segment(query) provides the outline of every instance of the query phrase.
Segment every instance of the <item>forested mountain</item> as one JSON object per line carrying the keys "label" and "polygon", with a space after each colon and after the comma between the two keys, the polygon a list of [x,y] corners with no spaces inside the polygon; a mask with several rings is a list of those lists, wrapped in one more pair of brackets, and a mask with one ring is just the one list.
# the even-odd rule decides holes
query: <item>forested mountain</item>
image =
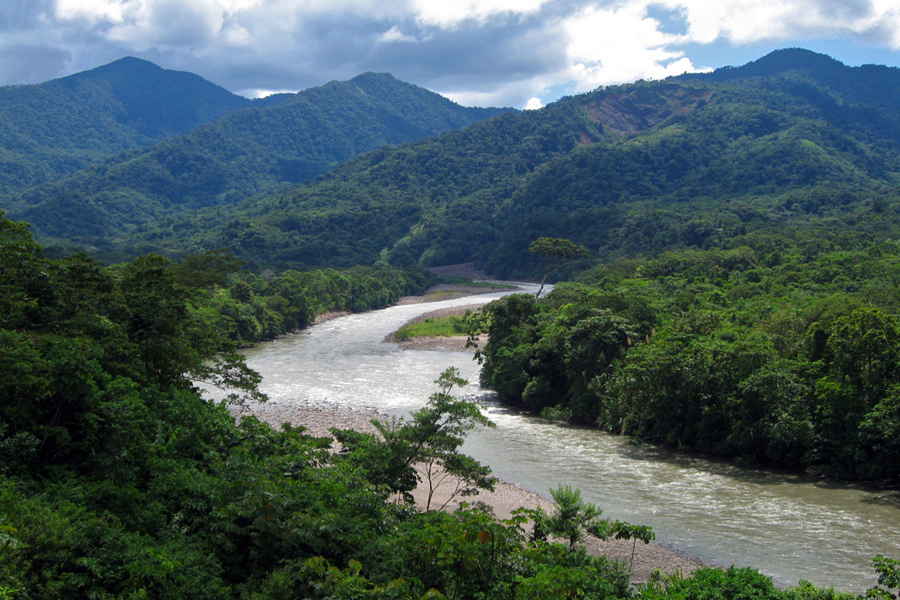
{"label": "forested mountain", "polygon": [[240,108],[269,105],[285,100],[289,95],[278,95],[262,100],[251,100],[234,94],[191,73],[166,70],[146,61],[128,57],[95,69],[39,84],[0,87],[0,194],[15,192],[60,177],[127,149],[147,147],[173,135],[181,134]]}
{"label": "forested mountain", "polygon": [[37,233],[45,237],[77,239],[109,238],[178,211],[235,202],[262,191],[312,178],[342,162],[368,151],[442,133],[509,110],[462,107],[441,96],[383,74],[365,73],[347,82],[334,82],[298,93],[275,107],[237,111],[219,120],[163,142],[147,150],[126,152],[103,164],[78,172],[70,177],[29,190],[8,204],[9,215],[32,223]]}
{"label": "forested mountain", "polygon": [[[521,245],[562,206],[591,225],[578,228],[560,218],[558,231],[578,231],[610,256],[632,255],[582,272],[577,283],[561,284],[546,298],[520,296],[491,304],[482,318],[490,339],[482,350],[482,385],[498,392],[502,400],[549,416],[592,425],[648,441],[734,459],[744,464],[762,464],[893,486],[900,482],[900,390],[898,272],[898,70],[881,67],[846,68],[826,57],[798,51],[780,51],[742,68],[678,79],[678,83],[716,82],[702,110],[628,141],[619,151],[584,152],[583,163],[560,159],[518,191],[518,231],[506,238]],[[722,103],[721,97],[742,92],[742,102]],[[606,214],[607,224],[590,218]]]}
{"label": "forested mountain", "polygon": [[[812,52],[786,49],[742,68],[721,70],[709,76],[685,77],[604,88],[564,99],[541,110],[500,116],[445,135],[396,148],[378,150],[347,163],[316,182],[230,207],[180,215],[124,245],[128,253],[157,249],[174,253],[190,248],[230,247],[252,264],[280,266],[370,264],[382,256],[400,264],[411,261],[432,265],[474,260],[501,277],[535,275],[526,246],[539,236],[566,237],[588,247],[596,258],[606,259],[637,253],[652,255],[668,249],[717,247],[749,231],[815,224],[833,230],[859,227],[894,230],[900,139],[899,69],[880,67],[851,68]],[[876,81],[888,99],[866,92],[866,81]]]}

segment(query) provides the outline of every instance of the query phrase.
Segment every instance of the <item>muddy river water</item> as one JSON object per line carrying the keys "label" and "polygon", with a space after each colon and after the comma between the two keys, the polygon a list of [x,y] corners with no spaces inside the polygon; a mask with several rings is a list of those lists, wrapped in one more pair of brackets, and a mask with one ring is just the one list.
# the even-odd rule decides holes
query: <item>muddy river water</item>
{"label": "muddy river water", "polygon": [[433,382],[444,369],[454,365],[471,384],[461,393],[482,397],[497,428],[472,433],[464,450],[492,468],[498,477],[549,497],[549,490],[563,484],[581,488],[586,498],[602,508],[606,516],[653,527],[659,541],[712,563],[755,567],[774,578],[779,585],[795,585],[799,579],[858,593],[875,583],[870,559],[877,554],[900,558],[900,493],[823,482],[795,474],[739,468],[723,461],[637,444],[593,430],[559,425],[506,410],[477,386],[479,368],[469,353],[438,351],[400,351],[395,344],[382,343],[383,337],[417,315],[441,308],[489,301],[503,294],[492,294],[432,303],[397,306],[384,310],[342,317],[246,351],[248,364],[263,375],[263,391],[280,403],[300,399],[360,408],[375,408],[384,413],[401,415],[421,406],[435,389]]}

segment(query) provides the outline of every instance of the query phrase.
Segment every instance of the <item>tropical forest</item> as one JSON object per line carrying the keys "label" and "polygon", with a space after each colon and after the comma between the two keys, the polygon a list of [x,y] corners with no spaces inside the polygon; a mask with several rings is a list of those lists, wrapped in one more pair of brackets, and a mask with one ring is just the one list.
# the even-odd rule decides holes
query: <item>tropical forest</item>
{"label": "tropical forest", "polygon": [[[549,481],[543,504],[502,513],[479,498],[512,477],[470,446],[472,437],[497,435],[495,419],[618,440],[627,453],[650,447],[671,457],[701,457],[734,475],[806,482],[811,489],[859,490],[874,508],[896,517],[900,490],[900,69],[874,65],[852,67],[808,50],[785,48],[742,66],[595,89],[534,110],[469,108],[380,72],[250,101],[199,77],[132,58],[45,83],[0,88],[0,599],[372,599],[900,600],[900,545],[893,516],[874,524],[887,532],[883,546],[865,557],[866,585],[852,589],[809,573],[785,583],[755,565],[706,556],[696,570],[636,574],[634,551],[670,534],[615,515],[568,481]],[[253,352],[320,331],[327,319],[329,337],[363,327],[356,319],[452,284],[497,295],[448,322],[453,335],[466,337],[468,381],[448,355],[424,352],[449,365],[431,374],[413,409],[372,419],[366,428],[266,422],[258,407],[279,403]],[[440,274],[447,265],[468,265],[489,280],[524,282],[522,292]],[[587,550],[589,539],[626,543],[630,562]],[[367,390],[370,380],[334,368],[323,376]],[[432,495],[446,474],[455,482],[453,509]],[[721,523],[721,536],[740,538],[729,523]]]}

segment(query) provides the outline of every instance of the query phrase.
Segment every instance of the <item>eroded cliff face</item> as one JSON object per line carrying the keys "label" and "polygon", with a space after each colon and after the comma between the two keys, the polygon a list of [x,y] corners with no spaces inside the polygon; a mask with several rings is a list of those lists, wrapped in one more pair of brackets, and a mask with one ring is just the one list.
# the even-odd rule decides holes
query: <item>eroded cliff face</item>
{"label": "eroded cliff face", "polygon": [[592,119],[601,124],[606,132],[617,135],[635,134],[648,129],[677,115],[686,113],[702,106],[709,96],[709,90],[698,89],[672,84],[653,88],[641,87],[603,95],[591,100],[585,106],[585,110]]}

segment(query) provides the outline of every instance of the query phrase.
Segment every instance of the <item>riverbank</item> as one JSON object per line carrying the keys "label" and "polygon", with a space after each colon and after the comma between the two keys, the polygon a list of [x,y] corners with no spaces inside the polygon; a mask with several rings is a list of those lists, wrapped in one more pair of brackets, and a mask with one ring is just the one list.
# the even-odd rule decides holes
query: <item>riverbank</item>
{"label": "riverbank", "polygon": [[[897,494],[873,492],[784,473],[748,468],[690,453],[673,451],[651,444],[634,445],[620,436],[609,436],[587,428],[567,427],[495,407],[490,413],[498,428],[471,432],[465,452],[493,468],[508,481],[549,496],[549,487],[568,484],[582,489],[586,499],[605,509],[605,514],[637,524],[652,525],[662,540],[677,543],[678,547],[715,565],[753,566],[772,576],[779,586],[792,586],[801,578],[822,586],[835,585],[839,590],[858,593],[875,584],[870,559],[877,554],[896,555],[900,532]],[[396,345],[380,343],[387,334],[421,313],[454,305],[465,305],[505,295],[501,293],[434,304],[418,304],[354,315],[246,350],[247,364],[263,376],[261,390],[275,401],[293,404],[297,399],[359,409],[365,423],[371,406],[388,415],[406,414],[422,406],[438,374],[452,365],[469,381],[479,380],[479,365],[465,352],[398,352]]]}
{"label": "riverbank", "polygon": [[[373,407],[355,409],[324,402],[313,402],[297,399],[289,401],[272,400],[264,404],[256,404],[248,408],[249,413],[276,428],[287,422],[296,427],[302,426],[313,436],[330,437],[329,428],[350,429],[367,432],[376,432],[370,420],[387,418]],[[704,565],[699,561],[658,543],[644,544],[639,542],[635,545],[630,541],[604,541],[589,539],[586,544],[588,552],[595,555],[603,555],[632,566],[632,580],[637,583],[645,581],[653,571],[658,570],[667,573],[678,571],[686,574]],[[445,510],[454,511],[459,505],[458,501],[480,501],[490,506],[498,518],[508,518],[513,510],[520,507],[552,509],[552,503],[539,495],[507,482],[499,481],[494,492],[483,492],[473,497],[455,499],[447,503]],[[421,487],[413,493],[419,508],[424,508],[426,493]],[[447,501],[447,494],[440,488],[431,503],[440,505]]]}
{"label": "riverbank", "polygon": [[[398,340],[396,331],[385,336],[382,343],[396,343],[401,350],[433,350],[437,351],[474,352],[475,348],[471,347],[466,348],[467,336],[439,337],[425,336],[404,340]],[[468,312],[477,312],[484,304],[471,304],[466,306],[452,307],[427,312],[406,322],[403,327],[423,322],[427,319],[434,319],[463,316]],[[486,341],[486,336],[482,336],[482,343]]]}
{"label": "riverbank", "polygon": [[[421,296],[403,296],[394,305],[401,306],[437,302],[484,294],[488,294],[507,290],[511,287],[503,284],[493,285],[481,285],[441,284],[430,288]],[[410,323],[416,322],[437,316],[455,316],[464,314],[466,309],[475,310],[482,305],[474,304],[465,307],[438,310],[424,315],[420,318],[411,320]],[[313,320],[311,325],[317,325],[334,319],[352,314],[347,311],[329,311],[318,315]],[[398,343],[397,339],[392,339],[392,343]],[[464,347],[465,337],[462,337]]]}
{"label": "riverbank", "polygon": [[[387,418],[374,407],[351,408],[324,401],[292,400],[274,400],[249,407],[249,412],[274,427],[279,427],[284,423],[303,427],[313,436],[330,437],[329,428],[350,429],[372,433],[376,431],[370,420]],[[644,582],[655,569],[667,573],[679,571],[685,574],[705,565],[700,561],[659,543],[643,544],[630,541],[603,541],[591,538],[585,543],[588,553],[605,556],[632,566],[632,582]],[[535,493],[505,481],[498,481],[494,492],[483,492],[473,497],[448,500],[446,490],[438,489],[431,503],[439,506],[447,502],[445,510],[454,511],[459,505],[459,501],[480,501],[490,506],[498,518],[508,518],[513,510],[522,507],[533,509],[540,507],[552,511],[552,502]],[[494,292],[504,289],[453,285],[443,285],[431,289],[423,296],[404,297],[397,303],[401,305],[419,304]],[[465,347],[466,337],[440,338],[420,338],[399,342],[392,333],[382,340],[386,343],[398,343],[400,349],[456,351],[473,351]],[[484,304],[470,304],[465,306],[445,308],[425,313],[407,322],[414,323],[427,319],[463,315],[469,310],[479,310]],[[421,486],[413,495],[420,508],[424,508],[427,492]],[[348,314],[334,312],[321,315],[316,319],[316,324]]]}

